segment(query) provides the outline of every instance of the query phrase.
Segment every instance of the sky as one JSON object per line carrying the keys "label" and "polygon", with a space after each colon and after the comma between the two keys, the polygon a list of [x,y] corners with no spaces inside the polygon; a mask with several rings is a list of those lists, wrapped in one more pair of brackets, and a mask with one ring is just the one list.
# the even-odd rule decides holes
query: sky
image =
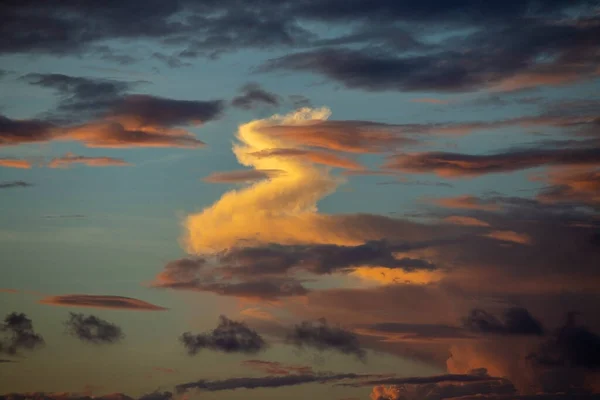
{"label": "sky", "polygon": [[419,0],[172,0],[75,1],[5,0],[0,7],[0,400],[192,400],[196,399],[459,400],[600,399],[600,109],[600,2],[593,0]]}

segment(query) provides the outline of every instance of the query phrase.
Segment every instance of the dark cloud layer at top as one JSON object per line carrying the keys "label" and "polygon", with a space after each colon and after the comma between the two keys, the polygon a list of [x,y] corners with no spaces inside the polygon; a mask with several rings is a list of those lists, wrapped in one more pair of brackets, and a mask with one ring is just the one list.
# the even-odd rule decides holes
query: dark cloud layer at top
{"label": "dark cloud layer at top", "polygon": [[64,323],[69,334],[85,342],[96,344],[108,344],[115,343],[122,339],[124,335],[120,327],[107,321],[92,315],[87,315],[74,313],[70,313],[70,318]]}
{"label": "dark cloud layer at top", "polygon": [[261,336],[242,322],[233,321],[222,315],[218,326],[210,332],[196,335],[186,332],[180,338],[180,340],[190,355],[196,355],[200,350],[206,349],[228,353],[236,353],[255,354],[265,349],[268,345]]}
{"label": "dark cloud layer at top", "polygon": [[17,355],[22,350],[33,350],[44,345],[44,339],[34,331],[32,321],[25,314],[12,312],[5,317],[4,322],[0,327],[0,353],[11,355]]}

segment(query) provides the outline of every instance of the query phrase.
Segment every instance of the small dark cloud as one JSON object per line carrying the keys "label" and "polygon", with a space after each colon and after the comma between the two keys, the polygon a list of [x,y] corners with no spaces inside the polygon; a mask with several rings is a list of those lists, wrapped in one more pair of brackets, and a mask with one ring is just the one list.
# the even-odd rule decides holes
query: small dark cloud
{"label": "small dark cloud", "polygon": [[548,341],[542,344],[538,350],[528,357],[540,365],[551,367],[580,367],[588,369],[600,369],[600,335],[593,332],[584,326],[577,324],[576,319],[576,313],[569,313],[566,323],[557,330]]}
{"label": "small dark cloud", "polygon": [[301,108],[308,107],[312,107],[312,104],[309,98],[305,96],[296,94],[292,94],[294,95],[287,96],[292,105],[292,107],[296,109]]}
{"label": "small dark cloud", "polygon": [[535,319],[526,309],[519,307],[512,307],[504,311],[502,320],[482,309],[473,309],[470,313],[463,321],[464,326],[472,331],[487,334],[520,335],[537,335],[539,336],[544,334],[544,330],[540,322]]}
{"label": "small dark cloud", "polygon": [[69,219],[73,218],[74,219],[85,218],[86,216],[82,214],[59,214],[55,215],[44,215],[43,218],[50,219],[63,219],[61,218]]}
{"label": "small dark cloud", "polygon": [[120,296],[104,295],[70,294],[65,295],[49,296],[40,300],[39,303],[48,305],[72,307],[85,307],[107,309],[121,309],[145,311],[161,311],[167,309],[138,299]]}
{"label": "small dark cloud", "polygon": [[0,189],[6,189],[22,187],[29,187],[34,186],[33,184],[23,181],[11,181],[9,182],[0,182]]}
{"label": "small dark cloud", "polygon": [[167,391],[163,392],[160,392],[156,391],[158,392],[154,392],[146,394],[145,394],[138,398],[138,400],[171,400],[173,397],[173,393]]}
{"label": "small dark cloud", "polygon": [[468,382],[491,381],[501,380],[502,378],[489,376],[485,370],[478,371],[478,373],[464,374],[449,374],[420,377],[396,377],[370,380],[362,382],[358,385],[362,386],[383,385],[397,385],[410,384],[408,385],[425,384],[448,382]]}
{"label": "small dark cloud", "polygon": [[418,324],[391,322],[382,322],[364,326],[368,331],[375,334],[400,336],[404,339],[442,339],[463,338],[470,337],[463,328],[454,326],[439,324]]}
{"label": "small dark cloud", "polygon": [[131,164],[122,159],[107,157],[100,157],[80,156],[72,153],[68,153],[63,156],[54,158],[46,165],[50,168],[68,168],[74,164],[79,164],[94,167],[121,166],[130,166]]}
{"label": "small dark cloud", "polygon": [[187,332],[180,337],[180,340],[190,355],[196,355],[200,350],[206,349],[228,353],[234,353],[255,354],[267,348],[267,344],[263,338],[255,331],[251,329],[244,323],[231,320],[224,316],[221,316],[217,327],[210,332],[199,334],[194,334]]}
{"label": "small dark cloud", "polygon": [[168,55],[160,52],[156,52],[152,54],[153,58],[158,60],[164,63],[168,66],[172,68],[176,68],[187,67],[192,65],[192,63],[186,62],[180,56],[176,55]]}
{"label": "small dark cloud", "polygon": [[22,350],[34,350],[44,345],[44,339],[39,334],[35,333],[32,322],[25,314],[13,312],[5,317],[4,322],[0,327],[0,353],[11,355],[17,355]]}
{"label": "small dark cloud", "polygon": [[337,326],[331,326],[324,318],[317,321],[304,321],[299,324],[294,326],[293,331],[286,336],[289,343],[301,348],[306,347],[313,348],[322,351],[330,350],[340,352],[344,354],[354,355],[361,360],[366,360],[366,351],[361,348],[358,338],[354,333]]}
{"label": "small dark cloud", "polygon": [[124,336],[121,328],[116,325],[92,315],[87,315],[75,313],[70,313],[70,317],[65,323],[68,334],[85,342],[96,344],[111,344],[120,341]]}
{"label": "small dark cloud", "polygon": [[248,83],[240,89],[240,95],[233,98],[231,104],[236,107],[247,110],[256,109],[256,108],[265,106],[270,107],[278,107],[281,102],[280,96],[265,90],[258,83]]}

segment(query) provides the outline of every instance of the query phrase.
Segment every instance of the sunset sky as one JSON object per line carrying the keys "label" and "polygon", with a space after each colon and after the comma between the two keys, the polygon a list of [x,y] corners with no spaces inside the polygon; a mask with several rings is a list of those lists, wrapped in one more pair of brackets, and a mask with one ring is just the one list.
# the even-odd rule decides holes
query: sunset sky
{"label": "sunset sky", "polygon": [[3,0],[0,9],[0,400],[192,400],[196,399],[465,400],[600,399],[600,31],[600,3],[596,0],[247,0],[63,0]]}

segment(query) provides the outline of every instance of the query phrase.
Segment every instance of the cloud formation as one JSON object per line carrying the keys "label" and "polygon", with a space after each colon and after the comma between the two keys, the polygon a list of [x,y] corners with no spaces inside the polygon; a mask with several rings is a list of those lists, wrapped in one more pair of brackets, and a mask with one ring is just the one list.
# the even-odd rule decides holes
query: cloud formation
{"label": "cloud formation", "polygon": [[233,321],[224,316],[220,316],[218,327],[207,333],[197,334],[186,332],[179,338],[189,355],[195,355],[202,350],[205,349],[227,353],[234,353],[255,354],[265,349],[268,345],[261,336],[242,322]]}
{"label": "cloud formation", "polygon": [[264,372],[270,375],[282,375],[299,374],[306,375],[313,374],[313,369],[309,366],[287,365],[279,362],[259,360],[246,360],[241,363],[241,365]]}
{"label": "cloud formation", "polygon": [[292,332],[288,334],[287,339],[288,342],[300,348],[307,347],[322,351],[330,350],[356,356],[359,360],[366,360],[366,351],[361,348],[358,338],[354,333],[337,326],[331,326],[325,319],[321,319],[315,322],[304,321],[299,324],[294,326]]}
{"label": "cloud formation", "polygon": [[27,160],[12,158],[0,158],[0,167],[12,168],[25,169],[30,169],[32,166],[31,162]]}
{"label": "cloud formation", "polygon": [[138,299],[120,296],[104,295],[72,294],[66,295],[49,296],[40,300],[39,303],[48,305],[72,307],[85,307],[107,309],[117,309],[144,311],[161,311],[167,309]]}
{"label": "cloud formation", "polygon": [[81,340],[82,341],[94,344],[112,344],[121,340],[124,336],[121,328],[114,324],[93,315],[86,315],[78,313],[70,313],[70,317],[65,323],[66,330],[68,334]]}
{"label": "cloud formation", "polygon": [[0,353],[11,355],[19,355],[21,350],[34,350],[43,346],[45,342],[41,335],[37,334],[34,330],[32,321],[25,314],[13,312],[9,314],[5,317],[4,322],[0,327]]}
{"label": "cloud formation", "polygon": [[213,173],[202,179],[206,182],[215,183],[246,183],[267,179],[282,172],[278,170],[239,170],[241,171],[219,172]]}
{"label": "cloud formation", "polygon": [[273,93],[267,91],[256,83],[250,83],[243,86],[240,90],[241,94],[233,98],[231,102],[232,105],[239,108],[249,110],[263,106],[272,107],[276,107],[280,105],[281,101],[280,97]]}
{"label": "cloud formation", "polygon": [[487,334],[520,335],[537,335],[539,336],[544,334],[544,330],[540,322],[535,319],[526,309],[519,307],[513,307],[505,310],[503,314],[503,322],[495,316],[481,309],[473,309],[463,322],[464,326],[472,331]]}
{"label": "cloud formation", "polygon": [[23,187],[29,187],[34,186],[33,184],[23,181],[17,181],[0,182],[0,189],[7,189]]}
{"label": "cloud formation", "polygon": [[48,164],[48,168],[67,168],[74,164],[82,164],[88,166],[96,167],[117,166],[130,166],[131,164],[121,159],[109,157],[97,157],[79,156],[72,153],[68,153],[61,157],[53,158]]}

